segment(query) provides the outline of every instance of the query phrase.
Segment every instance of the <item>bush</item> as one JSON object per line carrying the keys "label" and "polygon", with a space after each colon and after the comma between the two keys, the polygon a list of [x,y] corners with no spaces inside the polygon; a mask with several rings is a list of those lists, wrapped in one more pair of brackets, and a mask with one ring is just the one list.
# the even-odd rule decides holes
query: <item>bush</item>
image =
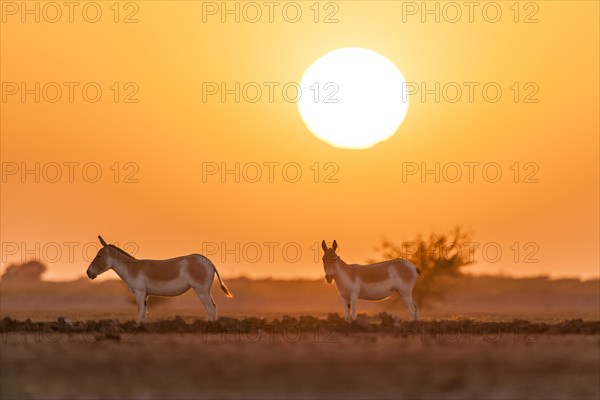
{"label": "bush", "polygon": [[448,234],[431,233],[426,240],[421,233],[417,235],[414,241],[406,242],[397,245],[385,239],[380,246],[375,248],[381,253],[382,260],[401,258],[406,259],[417,266],[420,270],[422,275],[418,280],[413,291],[413,298],[420,307],[426,299],[437,298],[442,298],[446,292],[451,278],[463,275],[465,266],[474,263],[474,254],[476,246],[472,239],[472,234],[464,231],[462,227],[458,226]]}

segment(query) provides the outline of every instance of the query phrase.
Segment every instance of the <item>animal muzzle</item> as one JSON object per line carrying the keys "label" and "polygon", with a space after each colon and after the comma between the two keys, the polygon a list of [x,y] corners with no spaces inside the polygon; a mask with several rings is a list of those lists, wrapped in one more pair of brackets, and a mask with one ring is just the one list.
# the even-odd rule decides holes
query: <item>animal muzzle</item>
{"label": "animal muzzle", "polygon": [[333,279],[333,276],[331,275],[326,275],[325,277],[326,281],[328,284],[332,283]]}
{"label": "animal muzzle", "polygon": [[97,277],[97,274],[94,273],[89,270],[87,270],[87,276],[91,279],[93,280],[94,279]]}

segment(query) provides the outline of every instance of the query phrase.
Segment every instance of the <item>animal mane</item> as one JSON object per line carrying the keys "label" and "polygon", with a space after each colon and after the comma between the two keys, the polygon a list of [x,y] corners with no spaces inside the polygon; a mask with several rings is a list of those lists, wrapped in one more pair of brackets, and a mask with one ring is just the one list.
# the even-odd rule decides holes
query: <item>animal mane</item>
{"label": "animal mane", "polygon": [[120,248],[115,245],[111,244],[108,244],[107,246],[116,250],[122,254],[132,259],[136,259],[136,258],[124,250]]}

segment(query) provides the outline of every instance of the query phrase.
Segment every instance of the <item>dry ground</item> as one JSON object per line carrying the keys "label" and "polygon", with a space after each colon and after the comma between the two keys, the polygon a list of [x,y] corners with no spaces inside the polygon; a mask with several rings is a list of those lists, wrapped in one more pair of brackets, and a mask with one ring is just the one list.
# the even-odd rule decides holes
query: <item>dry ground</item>
{"label": "dry ground", "polygon": [[[600,323],[575,321],[561,324],[534,324],[523,321],[512,324],[480,323],[476,321],[443,321],[448,330],[436,330],[436,322],[401,327],[390,321],[364,320],[357,325],[347,325],[336,316],[324,320],[290,318],[276,321],[223,320],[219,327],[230,327],[220,330],[202,321],[189,322],[182,319],[152,323],[143,328],[115,321],[76,323],[56,322],[39,326],[2,322],[0,393],[2,399],[35,398],[158,398],[162,399],[197,398],[344,398],[381,398],[436,399],[440,398],[495,399],[598,399],[600,395]],[[595,333],[580,333],[590,329]]]}
{"label": "dry ground", "polygon": [[391,398],[396,399],[596,399],[600,398],[600,284],[596,281],[469,277],[452,284],[453,289],[443,301],[421,308],[422,324],[399,323],[398,318],[406,318],[406,308],[393,299],[383,303],[359,302],[360,320],[351,326],[339,318],[343,306],[335,287],[319,281],[285,281],[230,279],[226,282],[236,297],[226,300],[216,287],[215,297],[222,317],[217,324],[207,324],[200,301],[191,293],[170,300],[150,298],[149,323],[141,327],[130,321],[136,316],[136,305],[121,281],[91,282],[87,279],[71,282],[1,283],[0,288],[0,399],[45,398],[129,399],[134,398],[179,399],[211,398],[290,399],[300,398],[367,399]]}

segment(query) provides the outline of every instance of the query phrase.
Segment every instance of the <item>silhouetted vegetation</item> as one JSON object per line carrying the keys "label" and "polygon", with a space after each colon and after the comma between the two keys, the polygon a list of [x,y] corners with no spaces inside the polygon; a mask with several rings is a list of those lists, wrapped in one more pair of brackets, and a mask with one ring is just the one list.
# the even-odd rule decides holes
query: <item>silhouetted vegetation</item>
{"label": "silhouetted vegetation", "polygon": [[447,292],[450,278],[458,277],[464,274],[464,267],[474,262],[474,252],[476,247],[472,239],[472,234],[465,232],[462,227],[458,226],[447,234],[440,234],[433,231],[426,239],[419,233],[413,241],[403,242],[399,245],[385,239],[380,247],[375,248],[381,252],[382,260],[386,260],[398,258],[403,258],[415,264],[421,271],[422,276],[418,280],[413,291],[413,298],[420,307],[426,299],[441,298]]}
{"label": "silhouetted vegetation", "polygon": [[353,322],[346,322],[339,313],[330,313],[326,318],[316,318],[310,315],[303,315],[296,317],[287,315],[272,319],[252,317],[242,318],[220,317],[217,321],[211,322],[199,319],[184,318],[178,315],[173,318],[137,324],[133,319],[122,323],[115,319],[91,320],[85,321],[77,320],[73,321],[60,317],[55,322],[34,322],[29,319],[19,320],[6,317],[0,320],[0,333],[23,332],[62,332],[69,333],[94,332],[102,335],[108,333],[110,337],[100,336],[95,340],[110,339],[118,339],[121,333],[201,333],[207,335],[217,335],[241,333],[257,333],[284,334],[293,331],[299,333],[293,337],[299,340],[303,334],[305,339],[314,340],[314,334],[327,332],[339,335],[350,335],[360,333],[372,333],[381,334],[388,333],[400,335],[461,333],[473,335],[506,333],[535,334],[575,334],[596,335],[600,333],[600,321],[585,321],[581,319],[574,319],[545,323],[518,320],[498,322],[494,321],[482,321],[470,319],[450,320],[438,320],[411,322],[395,321],[392,315],[383,312],[373,316],[361,314],[358,320]]}
{"label": "silhouetted vegetation", "polygon": [[30,261],[30,262],[10,264],[7,268],[2,276],[2,281],[12,281],[35,282],[41,281],[41,277],[44,272],[46,272],[47,268],[45,265],[38,261]]}

